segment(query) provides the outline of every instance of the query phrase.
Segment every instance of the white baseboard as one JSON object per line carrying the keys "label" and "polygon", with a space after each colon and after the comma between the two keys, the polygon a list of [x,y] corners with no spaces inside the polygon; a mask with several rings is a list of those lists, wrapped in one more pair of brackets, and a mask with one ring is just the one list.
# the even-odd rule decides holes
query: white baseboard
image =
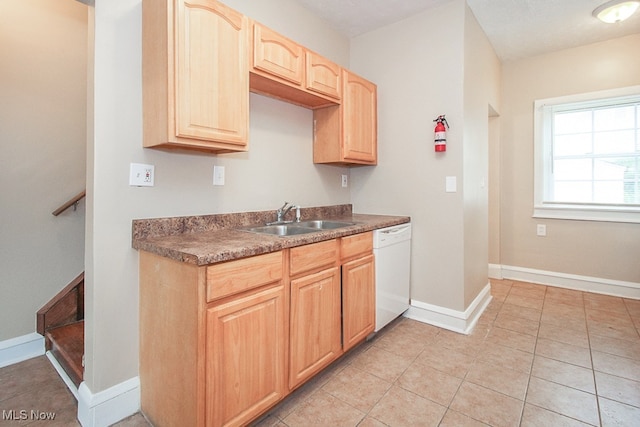
{"label": "white baseboard", "polygon": [[418,301],[412,299],[410,308],[404,314],[403,316],[419,321],[460,333],[469,334],[477,322],[478,319],[492,298],[490,291],[492,286],[488,283],[464,312],[454,310],[447,308]]}
{"label": "white baseboard", "polygon": [[502,266],[497,264],[489,264],[488,270],[488,274],[489,278],[498,279],[503,279],[502,272]]}
{"label": "white baseboard", "polygon": [[495,269],[490,268],[490,277],[495,278],[515,280],[551,286],[609,295],[627,298],[640,299],[640,283],[622,281],[548,271],[519,267],[514,266],[500,265],[498,277],[491,274]]}
{"label": "white baseboard", "polygon": [[55,357],[50,351],[46,351],[46,355],[50,362],[70,391],[74,396],[77,401],[78,399],[78,389],[73,382],[67,373]]}
{"label": "white baseboard", "polygon": [[29,334],[6,340],[0,342],[0,368],[14,364],[35,357],[40,356],[45,354],[44,336],[34,332]]}
{"label": "white baseboard", "polygon": [[113,424],[134,414],[140,410],[140,384],[139,377],[135,377],[118,384],[103,391],[93,394],[89,389],[85,382],[82,382],[78,390],[78,419],[83,427],[105,427]]}

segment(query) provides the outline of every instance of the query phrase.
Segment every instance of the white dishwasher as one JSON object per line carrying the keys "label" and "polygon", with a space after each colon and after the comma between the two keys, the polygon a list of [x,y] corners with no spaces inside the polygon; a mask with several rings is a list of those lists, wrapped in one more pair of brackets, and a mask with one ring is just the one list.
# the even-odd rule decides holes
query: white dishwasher
{"label": "white dishwasher", "polygon": [[400,315],[409,308],[410,298],[410,259],[411,237],[411,222],[381,229],[374,230],[373,237],[374,241],[373,250],[375,256],[376,290],[376,332]]}

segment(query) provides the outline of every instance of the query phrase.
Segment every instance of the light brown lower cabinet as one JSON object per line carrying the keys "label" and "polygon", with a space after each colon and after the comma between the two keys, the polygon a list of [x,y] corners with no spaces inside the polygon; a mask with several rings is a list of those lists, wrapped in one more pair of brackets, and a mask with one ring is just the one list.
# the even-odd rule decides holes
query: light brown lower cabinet
{"label": "light brown lower cabinet", "polygon": [[341,285],[342,291],[342,325],[343,351],[347,351],[366,338],[375,328],[375,261],[373,253],[373,236],[371,231],[346,237],[340,239],[341,249],[342,279]]}
{"label": "light brown lower cabinet", "polygon": [[338,267],[328,269],[291,281],[290,366],[289,385],[291,390],[300,385],[339,357],[342,353],[340,331],[340,271]]}
{"label": "light brown lower cabinet", "polygon": [[245,424],[282,399],[286,393],[285,374],[286,327],[285,316],[285,286],[280,282],[277,286],[256,292],[219,304],[207,309],[206,340],[206,379],[207,425],[240,425]]}
{"label": "light brown lower cabinet", "polygon": [[347,351],[366,338],[375,329],[375,294],[370,289],[375,279],[374,256],[370,254],[362,258],[345,263],[342,268],[343,338],[343,350]]}
{"label": "light brown lower cabinet", "polygon": [[255,419],[373,332],[375,321],[375,291],[371,232],[207,266],[198,266],[173,260],[146,252],[140,251],[140,360],[141,410],[155,426],[228,426],[245,425]]}

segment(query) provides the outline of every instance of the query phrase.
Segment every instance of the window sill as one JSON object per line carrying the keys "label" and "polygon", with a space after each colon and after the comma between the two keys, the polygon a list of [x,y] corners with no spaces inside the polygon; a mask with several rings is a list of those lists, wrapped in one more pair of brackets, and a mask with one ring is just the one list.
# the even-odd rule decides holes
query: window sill
{"label": "window sill", "polygon": [[583,205],[581,206],[557,204],[559,205],[538,205],[534,206],[533,218],[540,218],[592,221],[633,223],[640,223],[640,208],[624,207],[604,207]]}

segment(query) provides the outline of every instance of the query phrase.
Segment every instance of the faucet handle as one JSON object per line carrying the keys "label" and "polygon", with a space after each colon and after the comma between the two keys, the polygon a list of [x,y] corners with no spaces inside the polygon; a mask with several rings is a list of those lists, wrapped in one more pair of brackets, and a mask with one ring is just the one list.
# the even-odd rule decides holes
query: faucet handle
{"label": "faucet handle", "polygon": [[285,201],[282,207],[277,210],[279,211],[283,211],[289,204],[289,202]]}

